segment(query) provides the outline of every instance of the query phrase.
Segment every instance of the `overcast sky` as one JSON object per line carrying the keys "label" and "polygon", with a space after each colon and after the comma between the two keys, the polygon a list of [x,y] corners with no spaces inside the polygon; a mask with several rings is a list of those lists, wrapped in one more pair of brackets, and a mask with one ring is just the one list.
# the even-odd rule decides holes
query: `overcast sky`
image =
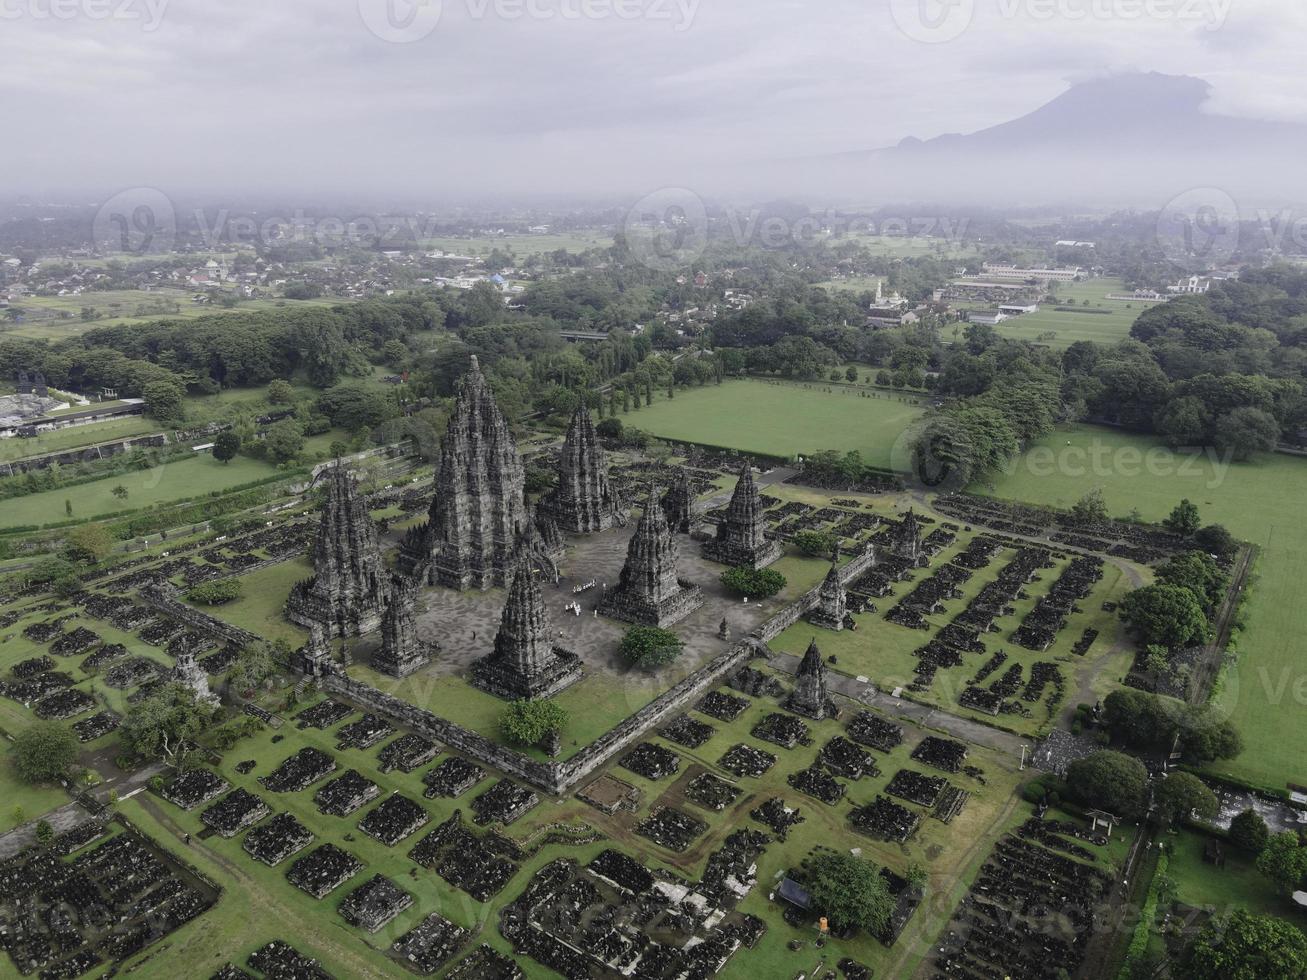
{"label": "overcast sky", "polygon": [[1213,111],[1307,122],[1307,81],[1298,47],[1307,30],[1307,6],[1290,0],[975,0],[860,0],[442,0],[412,11],[400,0],[0,0],[1,191],[45,193],[151,186],[170,192],[246,190],[436,200],[451,191],[635,192],[693,180],[724,186],[756,161],[890,145],[905,137],[975,130],[1024,114],[1061,93],[1071,82],[1109,71],[1146,70],[1202,76],[1214,85]]}

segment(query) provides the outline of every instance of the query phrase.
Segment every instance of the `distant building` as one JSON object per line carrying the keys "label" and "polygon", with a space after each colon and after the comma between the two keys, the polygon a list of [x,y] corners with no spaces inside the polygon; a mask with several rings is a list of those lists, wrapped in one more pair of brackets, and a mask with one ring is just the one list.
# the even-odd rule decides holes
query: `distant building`
{"label": "distant building", "polygon": [[967,318],[968,322],[978,325],[996,326],[1010,317],[1005,314],[997,310],[988,310],[986,311],[974,311],[967,313]]}
{"label": "distant building", "polygon": [[998,312],[1010,317],[1019,316],[1024,314],[1038,312],[1039,308],[1039,304],[1008,304],[999,307]]}
{"label": "distant building", "polygon": [[1053,282],[1073,282],[1083,278],[1086,274],[1084,269],[1080,267],[1055,269],[1043,268],[1026,268],[1014,266],[985,263],[982,268],[985,277],[1005,281],[1018,281],[1039,280]]}
{"label": "distant building", "polygon": [[1174,294],[1203,295],[1210,291],[1212,284],[1212,278],[1191,275],[1168,287],[1168,291]]}

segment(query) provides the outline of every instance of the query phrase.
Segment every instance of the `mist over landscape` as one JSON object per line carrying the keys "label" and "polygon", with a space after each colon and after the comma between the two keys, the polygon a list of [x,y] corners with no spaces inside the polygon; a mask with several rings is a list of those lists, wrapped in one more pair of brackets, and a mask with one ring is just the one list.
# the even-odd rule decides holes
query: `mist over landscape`
{"label": "mist over landscape", "polygon": [[0,915],[0,977],[252,980],[733,980],[1307,980],[1307,196],[1306,7],[1271,0],[0,0]]}

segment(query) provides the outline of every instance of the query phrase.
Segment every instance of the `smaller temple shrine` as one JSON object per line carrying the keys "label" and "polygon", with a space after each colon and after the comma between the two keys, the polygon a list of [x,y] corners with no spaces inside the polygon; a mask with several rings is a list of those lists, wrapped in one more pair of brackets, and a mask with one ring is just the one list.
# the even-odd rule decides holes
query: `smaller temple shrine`
{"label": "smaller temple shrine", "polygon": [[541,591],[533,561],[523,553],[516,564],[493,653],[473,664],[471,674],[473,683],[481,689],[506,700],[541,699],[551,697],[581,679],[583,671],[578,655],[554,645],[554,632]]}
{"label": "smaller temple shrine", "polygon": [[784,706],[790,711],[817,721],[836,716],[838,712],[827,691],[826,665],[822,659],[820,651],[814,639],[805,653],[796,676],[796,686]]}
{"label": "smaller temple shrine", "polygon": [[704,603],[701,588],[678,577],[679,550],[656,492],[652,487],[643,514],[629,543],[627,556],[617,588],[606,595],[599,606],[600,614],[624,621],[649,626],[667,627],[683,619]]}
{"label": "smaller temple shrine", "polygon": [[401,578],[392,578],[390,597],[381,621],[382,645],[372,658],[372,665],[377,671],[398,678],[404,678],[427,666],[431,661],[434,645],[421,639],[417,632],[415,611],[417,590],[413,584]]}
{"label": "smaller temple shrine", "polygon": [[753,477],[751,466],[746,463],[742,470],[722,523],[718,525],[716,539],[704,545],[703,553],[706,558],[733,567],[747,567],[757,570],[772,564],[782,557],[783,549],[779,543],[767,537],[760,492]]}

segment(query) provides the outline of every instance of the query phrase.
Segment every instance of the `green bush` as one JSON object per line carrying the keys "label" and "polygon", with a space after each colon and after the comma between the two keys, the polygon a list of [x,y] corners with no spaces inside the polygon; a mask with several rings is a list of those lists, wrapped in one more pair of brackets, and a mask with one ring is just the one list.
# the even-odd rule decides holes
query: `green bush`
{"label": "green bush", "polygon": [[763,599],[773,597],[782,591],[787,586],[787,580],[784,575],[773,569],[755,570],[744,566],[728,569],[719,578],[725,587],[736,594],[752,599]]}
{"label": "green bush", "polygon": [[189,601],[202,605],[211,606],[221,605],[239,599],[242,593],[242,584],[239,579],[231,578],[218,581],[200,584],[194,587],[185,595]]}

